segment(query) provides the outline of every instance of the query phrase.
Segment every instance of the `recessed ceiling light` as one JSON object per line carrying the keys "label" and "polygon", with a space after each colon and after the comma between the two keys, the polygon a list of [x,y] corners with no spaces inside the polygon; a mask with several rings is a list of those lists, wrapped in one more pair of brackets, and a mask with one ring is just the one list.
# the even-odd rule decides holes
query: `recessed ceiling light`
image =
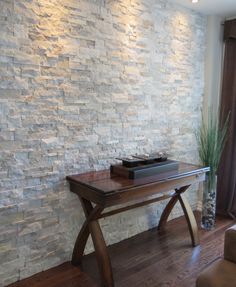
{"label": "recessed ceiling light", "polygon": [[192,0],[192,3],[198,3],[200,1],[198,0]]}

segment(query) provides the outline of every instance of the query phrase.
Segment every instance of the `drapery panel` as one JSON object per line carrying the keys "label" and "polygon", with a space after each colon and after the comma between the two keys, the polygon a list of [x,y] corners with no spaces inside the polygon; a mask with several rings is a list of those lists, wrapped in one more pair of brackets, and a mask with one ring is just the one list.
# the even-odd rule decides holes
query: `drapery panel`
{"label": "drapery panel", "polygon": [[230,216],[236,219],[236,19],[234,20],[226,21],[224,28],[225,53],[224,60],[223,80],[222,87],[221,110],[221,120],[223,123],[230,111],[230,120],[227,141],[222,156],[219,168],[218,177],[217,204],[217,213]]}

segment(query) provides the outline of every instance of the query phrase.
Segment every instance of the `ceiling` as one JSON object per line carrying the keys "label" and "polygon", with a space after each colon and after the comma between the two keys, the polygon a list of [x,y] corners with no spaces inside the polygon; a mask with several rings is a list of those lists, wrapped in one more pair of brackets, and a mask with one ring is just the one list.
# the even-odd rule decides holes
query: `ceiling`
{"label": "ceiling", "polygon": [[231,17],[236,16],[236,0],[199,0],[199,2],[195,4],[191,3],[191,0],[171,0],[171,1],[176,3],[181,4],[181,5],[207,15],[218,15],[224,17]]}

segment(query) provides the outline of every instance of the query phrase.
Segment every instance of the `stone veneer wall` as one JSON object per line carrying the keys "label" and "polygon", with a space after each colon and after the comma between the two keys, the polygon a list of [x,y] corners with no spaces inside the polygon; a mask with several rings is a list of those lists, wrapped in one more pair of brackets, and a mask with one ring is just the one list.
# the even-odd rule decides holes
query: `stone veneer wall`
{"label": "stone veneer wall", "polygon": [[[174,158],[192,162],[198,162],[194,132],[199,122],[204,84],[204,61],[206,22],[205,17],[162,0],[4,0],[0,2],[0,213],[0,287],[61,263],[70,259],[75,238],[84,218],[78,199],[69,192],[65,179],[66,175],[90,170],[107,168],[116,156],[163,149],[170,150]],[[157,225],[157,221],[165,203],[160,203],[135,210],[101,221],[107,242],[111,244]],[[193,207],[197,204],[197,185],[188,195]],[[178,217],[181,213],[178,206],[171,217]],[[93,249],[90,241],[87,252]]]}

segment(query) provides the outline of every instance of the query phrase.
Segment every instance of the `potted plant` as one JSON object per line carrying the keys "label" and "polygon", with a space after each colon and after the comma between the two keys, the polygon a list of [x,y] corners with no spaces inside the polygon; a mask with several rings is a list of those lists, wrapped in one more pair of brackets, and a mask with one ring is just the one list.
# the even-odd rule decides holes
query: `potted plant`
{"label": "potted plant", "polygon": [[203,185],[203,201],[202,212],[201,225],[203,229],[210,230],[215,226],[216,200],[217,173],[217,171],[226,140],[227,130],[228,130],[229,114],[226,119],[221,125],[219,122],[218,115],[213,114],[213,112],[209,109],[207,119],[204,118],[203,113],[201,124],[199,130],[196,135],[197,139],[199,155],[201,161],[204,166],[210,167],[210,170],[207,175],[206,179]]}

